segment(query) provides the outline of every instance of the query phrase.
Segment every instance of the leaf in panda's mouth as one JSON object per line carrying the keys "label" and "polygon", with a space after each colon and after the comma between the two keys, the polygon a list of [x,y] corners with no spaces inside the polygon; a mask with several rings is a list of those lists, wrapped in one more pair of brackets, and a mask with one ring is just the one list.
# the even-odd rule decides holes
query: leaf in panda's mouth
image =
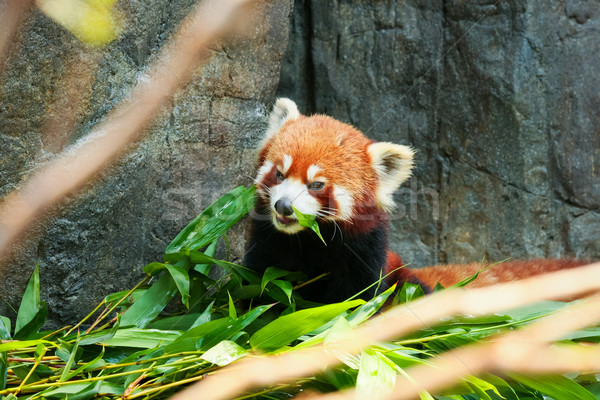
{"label": "leaf in panda's mouth", "polygon": [[299,224],[304,227],[308,228],[314,231],[326,246],[326,243],[321,235],[319,227],[315,215],[304,214],[297,209],[292,205],[292,208]]}

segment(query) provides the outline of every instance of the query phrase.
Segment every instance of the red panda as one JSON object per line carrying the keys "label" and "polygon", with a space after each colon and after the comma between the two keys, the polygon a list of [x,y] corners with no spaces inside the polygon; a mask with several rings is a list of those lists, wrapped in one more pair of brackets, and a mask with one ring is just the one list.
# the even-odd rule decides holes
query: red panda
{"label": "red panda", "polygon": [[[302,288],[300,293],[305,299],[321,302],[342,301],[354,295],[389,273],[389,277],[377,288],[384,289],[394,282],[409,282],[421,285],[425,292],[430,292],[439,281],[445,287],[474,274],[481,265],[432,267],[421,269],[402,268],[402,259],[388,249],[388,214],[394,207],[393,194],[412,173],[414,150],[408,146],[371,140],[352,126],[323,115],[305,116],[300,113],[295,103],[289,99],[279,98],[270,116],[268,128],[259,150],[257,175],[255,181],[257,188],[257,207],[250,229],[248,246],[244,261],[245,265],[259,272],[271,266],[293,271],[302,270],[310,279],[326,272],[328,276]],[[579,261],[555,261],[551,263],[539,261],[508,263],[488,271],[475,282],[489,284],[496,279],[505,280],[555,269],[583,264]],[[299,224],[292,208],[316,217],[325,244],[315,233]],[[367,298],[375,294],[376,286],[362,295]],[[497,270],[506,271],[498,275]]]}

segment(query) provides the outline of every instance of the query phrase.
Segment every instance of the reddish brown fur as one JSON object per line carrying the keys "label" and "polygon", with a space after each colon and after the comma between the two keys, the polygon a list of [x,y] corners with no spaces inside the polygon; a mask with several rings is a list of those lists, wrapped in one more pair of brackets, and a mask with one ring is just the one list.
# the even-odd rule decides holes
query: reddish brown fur
{"label": "reddish brown fur", "polygon": [[[482,287],[504,282],[508,282],[563,269],[572,268],[587,264],[587,262],[583,261],[563,259],[534,259],[532,260],[503,262],[495,265],[480,274],[473,282],[469,283],[468,287]],[[410,270],[416,278],[431,288],[434,288],[438,282],[444,287],[449,287],[474,274],[478,271],[490,265],[490,263],[471,263],[469,264],[453,264],[433,266],[417,269]]]}

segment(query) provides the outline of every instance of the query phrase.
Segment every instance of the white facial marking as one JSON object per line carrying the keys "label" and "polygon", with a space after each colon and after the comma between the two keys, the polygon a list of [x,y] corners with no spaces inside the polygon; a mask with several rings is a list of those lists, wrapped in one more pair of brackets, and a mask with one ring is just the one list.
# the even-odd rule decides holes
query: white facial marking
{"label": "white facial marking", "polygon": [[[281,224],[277,219],[277,214],[275,210],[275,205],[277,201],[283,198],[287,198],[295,208],[304,214],[315,215],[321,208],[320,203],[308,193],[306,186],[298,180],[293,178],[288,178],[280,184],[271,188],[270,193],[270,204],[272,212],[273,223],[278,230],[288,233],[297,233],[305,228],[297,223],[289,224]],[[287,217],[295,220],[295,215],[293,214]]]}
{"label": "white facial marking", "polygon": [[291,166],[293,161],[292,157],[290,155],[286,154],[285,154],[283,158],[283,168],[281,172],[284,174],[286,174]]}
{"label": "white facial marking", "polygon": [[334,185],[333,193],[337,204],[337,213],[336,218],[343,220],[349,220],[352,215],[353,204],[354,202],[352,197],[349,191],[340,186]]}
{"label": "white facial marking", "polygon": [[262,165],[258,170],[257,172],[257,176],[255,180],[255,184],[259,186],[267,173],[270,172],[274,165],[271,161],[265,161]]}
{"label": "white facial marking", "polygon": [[322,171],[322,168],[315,164],[311,165],[310,165],[307,170],[307,180],[310,182],[314,181],[317,174],[321,171]]}

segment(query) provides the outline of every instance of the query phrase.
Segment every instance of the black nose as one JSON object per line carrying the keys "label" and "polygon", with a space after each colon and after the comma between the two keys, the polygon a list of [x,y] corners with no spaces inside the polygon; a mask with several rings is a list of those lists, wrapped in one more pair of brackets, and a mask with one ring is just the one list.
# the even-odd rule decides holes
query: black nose
{"label": "black nose", "polygon": [[281,215],[286,216],[290,216],[293,212],[292,206],[290,201],[288,198],[284,197],[280,199],[275,203],[275,210]]}

